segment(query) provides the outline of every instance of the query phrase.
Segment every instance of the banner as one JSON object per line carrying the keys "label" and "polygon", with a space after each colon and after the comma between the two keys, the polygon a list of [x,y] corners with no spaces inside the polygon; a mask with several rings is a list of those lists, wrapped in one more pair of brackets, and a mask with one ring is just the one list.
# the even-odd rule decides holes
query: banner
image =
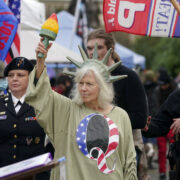
{"label": "banner", "polygon": [[17,30],[13,41],[6,58],[6,63],[9,64],[14,57],[16,57],[20,56],[20,28],[21,30],[20,23],[20,0],[4,0],[16,18],[18,22]]}
{"label": "banner", "polygon": [[[104,0],[103,5],[103,14],[105,26],[107,32],[117,31],[121,31],[134,34],[147,36],[164,37],[180,37],[180,17],[178,13],[170,1],[171,0],[148,0],[150,1],[144,0]],[[179,4],[180,0],[177,0]]]}
{"label": "banner", "polygon": [[3,0],[0,0],[0,60],[4,61],[13,41],[17,28],[18,21],[17,20],[13,14],[4,2]]}

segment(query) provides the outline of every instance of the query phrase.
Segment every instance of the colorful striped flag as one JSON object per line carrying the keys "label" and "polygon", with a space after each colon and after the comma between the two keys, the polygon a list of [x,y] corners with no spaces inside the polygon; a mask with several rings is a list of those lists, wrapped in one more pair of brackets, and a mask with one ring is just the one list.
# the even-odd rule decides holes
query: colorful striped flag
{"label": "colorful striped flag", "polygon": [[20,56],[20,0],[5,0],[5,1],[17,19],[18,21],[18,26],[16,34],[14,38],[14,40],[11,46],[11,50],[10,48],[8,55],[7,53],[6,61],[7,65],[12,59],[12,58]]}
{"label": "colorful striped flag", "polygon": [[[147,36],[166,37],[180,37],[180,17],[177,11],[174,7],[170,0],[135,0],[137,1],[131,0],[104,0],[103,5],[103,14],[105,26],[107,32],[118,31],[122,31],[134,34]],[[176,0],[179,5],[180,0]]]}
{"label": "colorful striped flag", "polygon": [[15,35],[17,27],[18,22],[17,21],[17,20],[11,11],[8,7],[4,2],[3,0],[0,0],[0,60],[4,61],[11,45]]}

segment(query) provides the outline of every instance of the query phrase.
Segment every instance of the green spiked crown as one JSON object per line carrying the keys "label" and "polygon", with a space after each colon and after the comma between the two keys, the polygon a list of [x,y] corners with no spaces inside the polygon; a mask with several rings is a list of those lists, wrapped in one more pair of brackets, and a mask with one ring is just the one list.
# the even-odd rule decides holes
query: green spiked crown
{"label": "green spiked crown", "polygon": [[[85,67],[90,67],[94,66],[101,74],[104,78],[106,82],[111,83],[121,79],[123,79],[127,77],[127,75],[123,75],[111,76],[110,72],[114,70],[116,68],[121,64],[121,61],[120,61],[116,63],[111,66],[108,66],[106,65],[109,59],[109,57],[111,53],[112,49],[109,49],[104,58],[102,59],[104,60],[99,61],[98,58],[97,48],[97,44],[96,44],[92,59],[88,59],[88,56],[87,58],[86,54],[83,49],[79,46],[80,52],[84,62],[82,63],[75,60],[70,57],[67,57],[68,61],[69,60],[74,64],[75,64],[77,68],[81,68],[87,66]],[[76,72],[71,72],[66,70],[62,73],[72,76],[75,76],[76,74]]]}

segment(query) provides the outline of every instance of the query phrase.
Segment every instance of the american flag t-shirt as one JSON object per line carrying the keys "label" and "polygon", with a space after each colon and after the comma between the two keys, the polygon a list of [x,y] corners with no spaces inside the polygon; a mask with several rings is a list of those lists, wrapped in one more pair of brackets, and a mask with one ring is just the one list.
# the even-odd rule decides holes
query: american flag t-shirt
{"label": "american flag t-shirt", "polygon": [[97,166],[100,171],[105,174],[111,174],[115,169],[115,164],[114,162],[114,167],[110,170],[107,165],[106,158],[110,156],[117,148],[119,144],[119,134],[118,129],[114,122],[109,118],[100,114],[96,114],[94,113],[87,116],[82,120],[78,126],[76,134],[76,140],[78,147],[83,154],[87,157],[93,160],[97,160]]}

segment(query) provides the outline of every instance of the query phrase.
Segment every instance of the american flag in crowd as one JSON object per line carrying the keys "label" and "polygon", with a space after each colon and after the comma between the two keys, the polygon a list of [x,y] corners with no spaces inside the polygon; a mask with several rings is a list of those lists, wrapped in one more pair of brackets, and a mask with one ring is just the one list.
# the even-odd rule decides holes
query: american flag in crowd
{"label": "american flag in crowd", "polygon": [[19,56],[20,56],[20,0],[4,0],[5,2],[13,13],[17,19],[19,24],[18,25],[17,31],[10,49],[8,55],[7,53],[6,62],[8,65],[12,59],[13,58]]}
{"label": "american flag in crowd", "polygon": [[[97,166],[99,170],[105,174],[109,174],[113,172],[115,169],[115,163],[113,169],[109,169],[106,162],[106,158],[110,156],[116,149],[119,144],[119,134],[118,129],[114,122],[109,118],[106,116],[105,116],[98,114],[94,114],[94,113],[85,117],[80,123],[77,129],[76,136],[76,141],[78,146],[80,150],[85,156],[89,158],[97,161]],[[95,146],[90,149],[88,153],[87,142],[87,137],[88,125],[92,118],[95,118],[96,122],[97,122],[103,119],[106,123],[109,129],[108,135],[109,137],[108,145],[105,153],[102,149],[101,149],[103,145],[101,144],[97,145],[100,147]],[[93,157],[93,151],[97,151],[98,153],[97,158]],[[93,140],[89,140],[91,141],[91,145],[94,145]],[[95,134],[95,132],[92,132],[92,127],[90,127],[91,131],[91,132]],[[102,132],[105,132],[103,128],[104,127],[101,128]]]}

